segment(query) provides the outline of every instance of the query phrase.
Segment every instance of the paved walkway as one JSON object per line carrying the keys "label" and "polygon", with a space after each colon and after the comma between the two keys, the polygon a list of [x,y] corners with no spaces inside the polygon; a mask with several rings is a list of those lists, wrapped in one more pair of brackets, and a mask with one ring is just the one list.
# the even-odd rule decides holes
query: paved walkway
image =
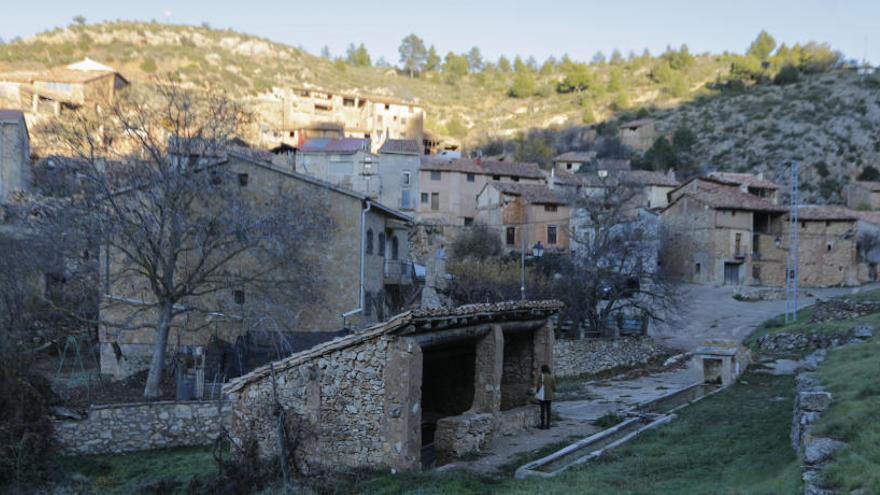
{"label": "paved walkway", "polygon": [[[657,398],[674,390],[678,390],[700,381],[699,371],[691,360],[686,365],[633,378],[626,375],[608,379],[587,381],[566,395],[580,395],[583,399],[554,402],[554,413],[560,417],[555,427],[548,430],[530,429],[515,435],[500,437],[492,443],[485,454],[474,460],[455,464],[464,469],[486,473],[494,473],[514,461],[524,463],[534,459],[539,451],[549,445],[564,442],[570,443],[598,432],[601,428],[591,425],[594,420],[610,412],[621,411],[639,403]],[[750,302],[737,301],[733,297],[736,290],[732,287],[710,287],[690,285],[685,287],[687,304],[676,321],[660,326],[653,337],[667,347],[690,352],[707,339],[732,339],[742,342],[761,322],[785,312],[785,300]],[[809,289],[800,297],[801,307],[813,304],[816,298],[826,298],[878,288],[880,284],[855,288]]]}

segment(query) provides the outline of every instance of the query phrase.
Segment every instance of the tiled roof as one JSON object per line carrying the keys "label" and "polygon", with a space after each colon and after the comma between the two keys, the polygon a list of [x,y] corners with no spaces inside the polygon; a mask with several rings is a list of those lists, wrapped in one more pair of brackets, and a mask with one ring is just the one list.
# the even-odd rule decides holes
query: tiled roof
{"label": "tiled roof", "polygon": [[413,139],[386,139],[379,151],[380,153],[393,154],[410,154],[419,155],[421,151],[421,148],[418,141]]}
{"label": "tiled roof", "polygon": [[859,219],[858,213],[845,207],[834,205],[800,205],[798,208],[798,220],[805,221],[829,221],[834,220],[853,221]]}
{"label": "tiled roof", "polygon": [[340,139],[313,139],[305,143],[300,149],[301,152],[334,153],[355,153],[359,151],[369,151],[370,147],[370,140],[362,138],[344,138]]}
{"label": "tiled roof", "polygon": [[880,225],[880,211],[860,211],[856,210],[852,212],[861,220],[871,224]]}
{"label": "tiled roof", "polygon": [[561,154],[555,157],[553,161],[560,162],[587,162],[592,160],[597,154],[593,151],[570,151]]}
{"label": "tiled roof", "polygon": [[743,210],[748,211],[785,212],[787,208],[780,206],[751,194],[730,188],[719,187],[714,189],[693,191],[685,191],[672,202],[675,203],[680,197],[689,196],[714,208],[721,209]]}
{"label": "tiled roof", "polygon": [[709,177],[715,178],[738,185],[745,185],[749,187],[767,189],[779,189],[780,186],[770,181],[753,174],[725,172],[712,172]]}
{"label": "tiled roof", "polygon": [[854,181],[853,184],[864,188],[870,191],[875,192],[880,192],[880,182],[874,181]]}
{"label": "tiled roof", "polygon": [[569,199],[565,191],[558,189],[552,189],[548,186],[543,184],[527,184],[512,182],[507,182],[491,181],[486,185],[494,188],[503,194],[517,196],[521,197],[529,203],[542,204],[569,204]]}
{"label": "tiled roof", "polygon": [[[557,184],[564,186],[598,187],[603,187],[607,185],[606,181],[595,174],[581,174],[583,173],[574,174],[563,171],[554,171],[554,179]],[[549,174],[547,174],[547,179],[549,182]]]}
{"label": "tiled roof", "polygon": [[115,74],[114,72],[96,71],[87,71],[64,68],[56,68],[34,76],[34,81],[49,82],[83,83],[110,75]]}
{"label": "tiled roof", "polygon": [[680,183],[666,174],[660,172],[641,170],[634,170],[632,171],[622,172],[620,177],[623,182],[640,185],[651,185],[671,187],[676,187]]}
{"label": "tiled roof", "polygon": [[516,177],[536,179],[544,179],[544,173],[536,163],[508,162],[500,162],[483,160],[478,164],[476,160],[468,159],[439,159],[431,157],[423,157],[420,169],[430,171],[446,171],[453,172]]}
{"label": "tiled roof", "polygon": [[519,314],[521,318],[528,316],[531,320],[537,317],[547,318],[562,308],[564,304],[555,300],[542,300],[538,301],[510,301],[495,303],[465,305],[454,308],[420,309],[399,314],[386,321],[367,328],[362,331],[332,340],[264,366],[257,368],[246,374],[231,380],[223,386],[224,393],[237,393],[249,384],[290,368],[297,366],[316,358],[391,334],[399,334],[413,329],[421,324],[429,323],[438,319],[449,318],[453,319],[472,318],[487,321],[510,318],[512,314]]}

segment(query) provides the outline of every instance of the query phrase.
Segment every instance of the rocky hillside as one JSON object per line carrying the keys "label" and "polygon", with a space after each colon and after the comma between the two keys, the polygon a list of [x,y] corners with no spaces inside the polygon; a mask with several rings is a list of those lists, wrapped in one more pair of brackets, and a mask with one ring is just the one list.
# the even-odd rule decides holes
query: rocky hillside
{"label": "rocky hillside", "polygon": [[872,179],[880,168],[880,76],[862,75],[849,71],[838,72],[809,77],[788,85],[760,85],[738,94],[721,94],[696,100],[656,114],[658,131],[669,133],[682,126],[689,127],[698,140],[692,156],[706,167],[734,171],[764,172],[766,176],[786,185],[789,181],[786,163],[791,160],[799,161],[802,192],[807,201],[839,202],[841,189],[848,181],[862,175]]}

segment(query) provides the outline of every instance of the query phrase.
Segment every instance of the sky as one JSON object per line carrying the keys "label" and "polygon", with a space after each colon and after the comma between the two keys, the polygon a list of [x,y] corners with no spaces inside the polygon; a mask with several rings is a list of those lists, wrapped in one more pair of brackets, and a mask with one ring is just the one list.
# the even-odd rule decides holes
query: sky
{"label": "sky", "polygon": [[552,1],[440,0],[432,2],[389,0],[366,1],[238,0],[34,0],[16,3],[0,15],[0,38],[28,37],[54,27],[67,26],[76,15],[85,16],[88,22],[122,19],[197,25],[206,22],[217,28],[229,28],[306,49],[317,55],[326,44],[334,55],[342,55],[348,43],[365,43],[375,62],[380,57],[396,65],[400,39],[413,32],[442,52],[464,52],[477,45],[487,59],[495,60],[501,54],[531,56],[539,60],[567,53],[576,60],[589,61],[598,50],[609,56],[612,50],[660,53],[669,45],[676,47],[686,43],[692,53],[743,52],[759,31],[765,29],[780,42],[826,41],[849,58],[880,64],[880,0],[755,0],[717,1],[655,0]]}

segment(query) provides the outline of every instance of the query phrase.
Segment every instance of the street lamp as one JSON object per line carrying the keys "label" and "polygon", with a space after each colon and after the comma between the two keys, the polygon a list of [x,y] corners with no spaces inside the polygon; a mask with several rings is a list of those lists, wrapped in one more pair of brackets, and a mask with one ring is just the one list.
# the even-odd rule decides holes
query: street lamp
{"label": "street lamp", "polygon": [[533,256],[537,258],[541,258],[543,256],[544,252],[544,248],[540,241],[539,241],[532,247]]}

